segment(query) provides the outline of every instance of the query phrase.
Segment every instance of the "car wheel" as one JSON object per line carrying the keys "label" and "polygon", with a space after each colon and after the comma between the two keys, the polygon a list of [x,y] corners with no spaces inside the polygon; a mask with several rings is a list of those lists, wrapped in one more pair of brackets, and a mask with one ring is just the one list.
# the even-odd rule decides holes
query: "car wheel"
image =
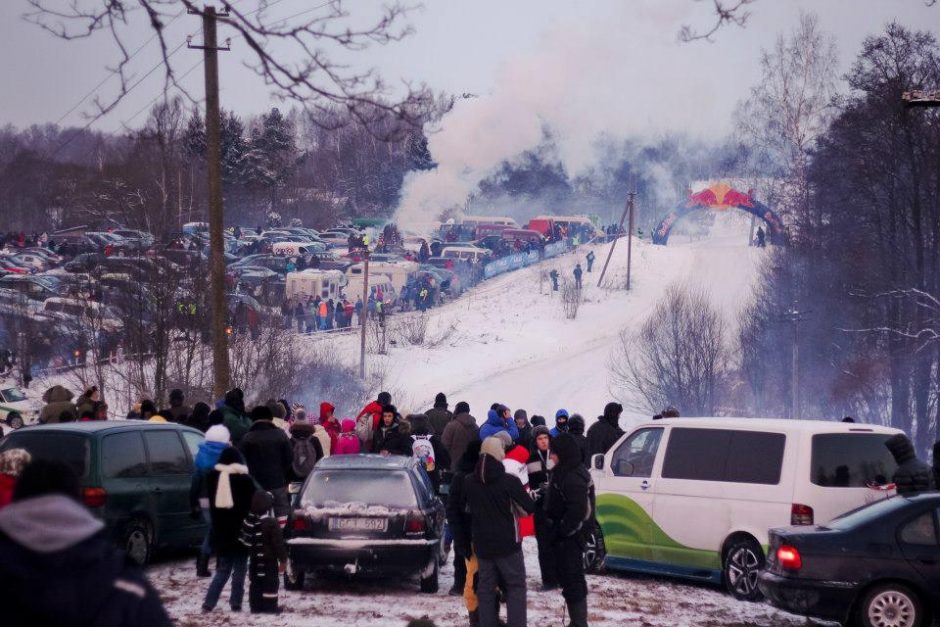
{"label": "car wheel", "polygon": [[864,627],[920,627],[924,621],[924,612],[919,598],[912,590],[900,584],[892,583],[875,586],[866,593],[859,607],[858,614],[858,623]]}
{"label": "car wheel", "polygon": [[595,573],[599,572],[603,569],[603,565],[606,554],[606,546],[601,529],[595,521],[592,521],[588,528],[584,532],[583,538],[584,542],[583,561],[585,573]]}
{"label": "car wheel", "polygon": [[286,590],[293,591],[298,591],[303,590],[305,576],[305,572],[297,569],[291,564],[284,574],[284,586]]}
{"label": "car wheel", "polygon": [[20,414],[15,412],[11,412],[7,417],[7,424],[13,429],[18,429],[24,426],[24,422]]}
{"label": "car wheel", "polygon": [[420,581],[420,591],[423,593],[436,593],[439,588],[439,570],[440,568],[438,560],[434,559],[433,569],[430,575],[426,577],[422,577]]}
{"label": "car wheel", "polygon": [[149,524],[141,520],[132,520],[125,528],[122,539],[122,546],[127,556],[131,561],[140,566],[144,566],[150,561],[152,550],[152,533]]}
{"label": "car wheel", "polygon": [[737,600],[755,601],[762,597],[757,585],[759,572],[764,567],[765,559],[760,547],[754,540],[740,540],[734,542],[726,552],[723,567],[723,578],[726,588]]}

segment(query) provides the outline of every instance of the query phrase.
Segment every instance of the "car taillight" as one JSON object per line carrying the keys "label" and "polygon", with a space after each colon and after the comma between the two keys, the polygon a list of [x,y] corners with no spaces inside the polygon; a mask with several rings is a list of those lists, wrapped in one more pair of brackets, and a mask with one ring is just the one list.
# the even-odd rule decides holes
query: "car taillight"
{"label": "car taillight", "polygon": [[814,513],[813,508],[807,505],[796,503],[791,504],[791,525],[814,525]]}
{"label": "car taillight", "polygon": [[787,570],[800,570],[802,566],[802,560],[799,552],[795,547],[787,545],[781,545],[776,552],[777,560],[781,567]]}
{"label": "car taillight", "polygon": [[85,488],[83,491],[83,500],[85,505],[90,508],[103,507],[106,502],[106,491],[101,488]]}
{"label": "car taillight", "polygon": [[291,528],[295,531],[304,531],[308,529],[308,522],[306,518],[302,516],[297,516],[293,518]]}
{"label": "car taillight", "polygon": [[406,533],[424,533],[425,529],[425,520],[423,516],[410,515],[406,520],[405,529]]}

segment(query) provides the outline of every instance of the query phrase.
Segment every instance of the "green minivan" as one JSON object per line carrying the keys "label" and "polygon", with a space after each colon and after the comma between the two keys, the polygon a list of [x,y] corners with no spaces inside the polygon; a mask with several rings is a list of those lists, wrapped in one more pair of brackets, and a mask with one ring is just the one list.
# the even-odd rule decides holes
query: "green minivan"
{"label": "green minivan", "polygon": [[102,421],[28,426],[12,432],[0,441],[0,452],[14,448],[26,449],[36,458],[61,461],[72,467],[81,478],[84,504],[99,518],[132,560],[142,565],[147,563],[155,550],[178,549],[198,546],[207,530],[204,521],[191,519],[189,496],[194,457],[205,436],[197,430],[173,423],[157,423],[134,421]]}

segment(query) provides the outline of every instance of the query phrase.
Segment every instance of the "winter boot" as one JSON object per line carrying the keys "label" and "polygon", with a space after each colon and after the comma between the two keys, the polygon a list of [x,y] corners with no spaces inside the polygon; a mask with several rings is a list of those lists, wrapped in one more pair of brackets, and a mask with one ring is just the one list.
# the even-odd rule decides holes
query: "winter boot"
{"label": "winter boot", "polygon": [[588,627],[587,617],[588,611],[587,602],[586,598],[576,602],[568,602],[567,606],[571,621],[567,627]]}
{"label": "winter boot", "polygon": [[212,577],[212,572],[208,569],[209,561],[209,556],[200,553],[197,557],[196,568],[196,573],[197,577]]}
{"label": "winter boot", "polygon": [[480,623],[479,614],[479,610],[468,611],[469,617],[469,627],[479,627]]}

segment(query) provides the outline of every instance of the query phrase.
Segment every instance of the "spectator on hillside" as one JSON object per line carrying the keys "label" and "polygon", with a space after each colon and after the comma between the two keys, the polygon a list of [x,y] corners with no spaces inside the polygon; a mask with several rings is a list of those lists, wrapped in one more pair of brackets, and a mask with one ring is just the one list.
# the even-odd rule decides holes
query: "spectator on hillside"
{"label": "spectator on hillside", "polygon": [[619,403],[611,402],[605,406],[603,415],[587,430],[588,452],[590,457],[596,454],[605,454],[625,432],[619,427],[619,421],[623,408]]}
{"label": "spectator on hillside", "polygon": [[513,442],[519,439],[519,432],[511,415],[511,410],[506,406],[499,404],[495,404],[495,408],[488,412],[486,423],[480,428],[479,435],[480,439],[482,440],[495,435],[501,431],[506,431]]}
{"label": "spectator on hillside", "polygon": [[468,403],[461,401],[456,404],[455,409],[456,416],[446,427],[441,437],[442,442],[447,450],[451,459],[451,470],[456,471],[466,449],[469,443],[475,440],[479,440],[479,428],[474,417],[470,413],[470,408]]}
{"label": "spectator on hillside", "polygon": [[449,411],[447,399],[443,392],[439,392],[435,397],[433,408],[425,413],[430,421],[433,433],[441,437],[448,423],[454,418],[454,414]]}
{"label": "spectator on hillside", "polygon": [[244,457],[251,475],[263,489],[271,493],[274,500],[274,511],[281,526],[285,526],[290,508],[290,501],[288,493],[288,485],[292,469],[293,455],[287,434],[273,423],[273,414],[267,405],[260,405],[253,408],[251,412],[252,425],[241,441],[238,447]]}
{"label": "spectator on hillside", "polygon": [[528,416],[526,410],[522,409],[517,409],[513,415],[514,421],[519,433],[519,436],[516,442],[527,449],[530,449],[532,444],[532,427],[528,420]]}
{"label": "spectator on hillside", "polygon": [[71,401],[74,396],[72,392],[60,385],[55,385],[50,388],[43,394],[42,399],[46,404],[41,410],[39,418],[39,422],[43,424],[50,424],[60,422],[60,416],[64,413],[69,413],[77,419],[77,413],[75,405]]}
{"label": "spectator on hillside", "polygon": [[185,404],[184,392],[180,389],[173,389],[169,395],[169,410],[172,422],[184,424],[189,416],[192,412],[192,408]]}

